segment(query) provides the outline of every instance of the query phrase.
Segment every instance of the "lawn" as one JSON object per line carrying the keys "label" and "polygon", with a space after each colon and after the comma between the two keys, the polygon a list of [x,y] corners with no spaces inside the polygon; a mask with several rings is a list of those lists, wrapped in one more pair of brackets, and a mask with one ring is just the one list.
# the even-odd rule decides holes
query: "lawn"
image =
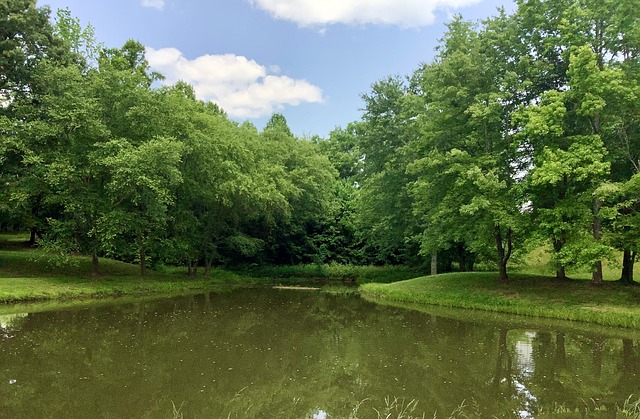
{"label": "lawn", "polygon": [[502,285],[497,282],[497,274],[492,272],[452,273],[422,277],[390,284],[366,284],[360,287],[361,293],[369,297],[406,302],[475,309],[532,316],[590,322],[608,326],[640,328],[640,287],[623,285],[611,281],[600,287],[593,287],[588,280],[580,279],[565,281],[557,281],[552,276],[534,275],[522,273],[512,275],[508,284]]}

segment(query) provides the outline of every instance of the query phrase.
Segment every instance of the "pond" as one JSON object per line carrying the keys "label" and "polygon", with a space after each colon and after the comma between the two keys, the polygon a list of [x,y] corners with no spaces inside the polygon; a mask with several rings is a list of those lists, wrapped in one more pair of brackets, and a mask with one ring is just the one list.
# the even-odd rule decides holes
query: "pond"
{"label": "pond", "polygon": [[580,329],[567,325],[535,324],[529,319],[511,322],[470,312],[440,310],[430,313],[380,305],[354,297],[337,297],[313,292],[262,289],[129,303],[114,303],[51,311],[0,316],[0,417],[208,418],[247,417],[282,418],[376,418],[406,408],[407,416],[447,417],[458,408],[489,416],[537,417],[540,413],[606,406],[611,411],[640,389],[640,347],[633,332]]}

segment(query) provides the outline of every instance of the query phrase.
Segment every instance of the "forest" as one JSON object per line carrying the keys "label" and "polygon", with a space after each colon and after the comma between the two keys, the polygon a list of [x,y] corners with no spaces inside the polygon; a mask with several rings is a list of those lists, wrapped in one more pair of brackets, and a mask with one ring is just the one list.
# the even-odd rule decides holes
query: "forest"
{"label": "forest", "polygon": [[159,85],[163,77],[148,66],[143,45],[133,39],[117,49],[106,47],[68,10],[52,11],[32,0],[0,0],[0,230],[31,232],[31,242],[63,258],[77,253],[91,256],[93,272],[99,274],[101,257],[137,263],[143,276],[146,270],[162,264],[184,266],[193,277],[200,268],[207,274],[215,266],[306,264],[410,265],[437,272],[485,269],[499,272],[499,281],[507,282],[509,263],[536,248],[548,248],[557,278],[566,278],[566,268],[589,268],[594,284],[602,283],[602,262],[622,255],[621,282],[634,283],[633,269],[640,241],[640,10],[632,0],[518,0],[514,13],[498,10],[492,18],[474,23],[458,15],[451,20],[431,62],[417,63],[414,73],[376,80],[362,96],[362,119],[333,130],[327,138],[293,136],[282,113],[273,115],[262,131],[249,122],[234,122],[217,104],[198,100],[190,84]]}

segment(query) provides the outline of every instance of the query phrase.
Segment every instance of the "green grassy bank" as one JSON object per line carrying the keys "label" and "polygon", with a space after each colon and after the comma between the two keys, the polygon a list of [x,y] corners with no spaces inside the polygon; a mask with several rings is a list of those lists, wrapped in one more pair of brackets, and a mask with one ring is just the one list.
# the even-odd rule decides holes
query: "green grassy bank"
{"label": "green grassy bank", "polygon": [[99,259],[99,277],[91,277],[91,259],[84,256],[75,256],[68,258],[63,265],[60,260],[40,250],[31,248],[26,243],[28,236],[0,234],[0,303],[10,303],[52,300],[108,297],[113,296],[133,296],[176,295],[210,291],[221,291],[235,288],[282,285],[323,286],[323,292],[338,294],[352,294],[358,291],[350,285],[374,281],[385,282],[407,279],[419,275],[416,271],[402,267],[381,268],[377,267],[355,267],[336,265],[311,265],[288,267],[248,267],[235,271],[213,269],[208,277],[202,276],[202,269],[196,278],[187,277],[186,268],[168,267],[148,271],[144,277],[139,276],[139,266],[103,258]]}
{"label": "green grassy bank", "polygon": [[508,285],[499,285],[496,280],[498,274],[489,272],[453,273],[424,277],[388,284],[363,284],[360,289],[363,295],[374,300],[378,299],[463,308],[593,323],[608,326],[617,326],[631,328],[640,328],[640,287],[623,285],[613,282],[608,282],[602,287],[594,287],[586,280],[558,281],[551,277],[526,274],[513,274]]}
{"label": "green grassy bank", "polygon": [[[595,323],[606,326],[617,326],[640,329],[640,287],[624,286],[610,280],[604,287],[592,287],[587,279],[588,273],[573,272],[571,276],[577,280],[559,282],[548,276],[536,275],[532,272],[544,272],[545,260],[532,259],[532,263],[520,268],[520,272],[512,275],[508,285],[497,285],[496,274],[491,272],[455,273],[409,279],[418,275],[417,271],[402,267],[358,267],[335,265],[313,265],[290,267],[250,267],[237,271],[213,270],[209,277],[188,278],[182,268],[167,268],[149,272],[144,278],[139,275],[138,266],[107,259],[100,259],[100,277],[92,278],[90,258],[79,256],[70,258],[71,264],[61,265],[43,251],[25,246],[26,237],[18,235],[0,235],[0,303],[123,296],[143,296],[176,295],[210,291],[219,291],[242,287],[285,285],[329,286],[328,292],[343,294],[347,288],[335,284],[362,284],[359,291],[369,299],[455,307]],[[618,273],[618,267],[612,264],[605,266],[605,276],[613,280]]]}
{"label": "green grassy bank", "polygon": [[41,250],[28,248],[25,235],[0,235],[0,303],[8,303],[66,299],[95,298],[120,296],[175,295],[256,285],[257,280],[221,270],[212,270],[210,277],[187,278],[184,269],[165,269],[161,271],[149,270],[145,277],[140,276],[138,266],[104,258],[99,259],[99,277],[91,277],[91,259],[83,256],[73,256],[64,263]]}
{"label": "green grassy bank", "polygon": [[139,274],[136,266],[111,260],[101,259],[100,276],[93,279],[90,274],[90,259],[83,257],[74,258],[74,266],[54,266],[42,255],[35,251],[0,251],[0,302],[3,303],[55,299],[88,298],[111,296],[161,294],[173,295],[231,287],[252,285],[256,283],[229,272],[215,271],[207,278],[189,279],[182,273],[167,273],[151,271],[142,278]]}

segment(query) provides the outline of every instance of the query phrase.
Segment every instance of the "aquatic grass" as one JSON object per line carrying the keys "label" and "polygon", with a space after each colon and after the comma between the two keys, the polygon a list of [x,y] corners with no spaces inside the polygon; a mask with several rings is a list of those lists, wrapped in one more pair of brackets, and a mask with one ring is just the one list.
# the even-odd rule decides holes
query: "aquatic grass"
{"label": "aquatic grass", "polygon": [[[621,406],[615,405],[612,409],[595,400],[583,401],[583,406],[570,408],[564,405],[541,406],[535,417],[540,418],[572,418],[576,417],[587,418],[594,418],[617,417],[635,419],[640,419],[640,399],[634,400],[632,394]],[[419,414],[415,412],[417,408],[418,400],[413,399],[408,402],[404,399],[385,397],[385,406],[379,408],[372,408],[376,413],[377,419],[414,419],[427,417],[426,411]],[[480,406],[474,401],[468,403],[464,399],[450,414],[439,415],[436,411],[431,418],[436,419],[440,418],[455,419],[471,419],[494,418],[498,417],[518,419],[522,417],[521,412],[506,410],[498,416],[493,415],[489,416],[482,414]],[[348,419],[357,419],[361,417],[373,417],[367,414],[359,416],[364,402],[371,400],[365,399],[355,406]]]}
{"label": "aquatic grass", "polygon": [[632,328],[640,328],[640,287],[630,287],[611,282],[602,287],[592,287],[588,281],[577,280],[571,281],[558,281],[550,277],[518,274],[513,276],[507,285],[497,284],[496,273],[472,273],[452,273],[426,277],[422,277],[390,284],[365,284],[360,287],[361,293],[371,299],[385,299],[405,302],[464,308],[576,321],[590,322],[608,326],[618,326]]}
{"label": "aquatic grass", "polygon": [[343,297],[354,297],[360,295],[359,289],[355,287],[351,286],[332,285],[328,285],[323,287],[320,289],[321,293],[328,295]]}
{"label": "aquatic grass", "polygon": [[173,419],[182,419],[184,418],[184,414],[181,411],[184,404],[184,401],[181,403],[179,407],[176,407],[175,403],[172,401],[171,400],[172,407],[172,411]]}
{"label": "aquatic grass", "polygon": [[619,413],[625,417],[640,419],[640,398],[633,400],[634,395],[630,395],[625,401],[622,407],[618,409],[618,413]]}
{"label": "aquatic grass", "polygon": [[418,402],[415,398],[407,402],[404,398],[400,399],[395,396],[392,401],[390,397],[385,397],[385,406],[382,410],[375,409],[378,419],[389,419],[393,418],[400,419],[410,419],[425,418],[425,414],[424,412],[419,416],[415,416],[414,413],[417,407]]}

